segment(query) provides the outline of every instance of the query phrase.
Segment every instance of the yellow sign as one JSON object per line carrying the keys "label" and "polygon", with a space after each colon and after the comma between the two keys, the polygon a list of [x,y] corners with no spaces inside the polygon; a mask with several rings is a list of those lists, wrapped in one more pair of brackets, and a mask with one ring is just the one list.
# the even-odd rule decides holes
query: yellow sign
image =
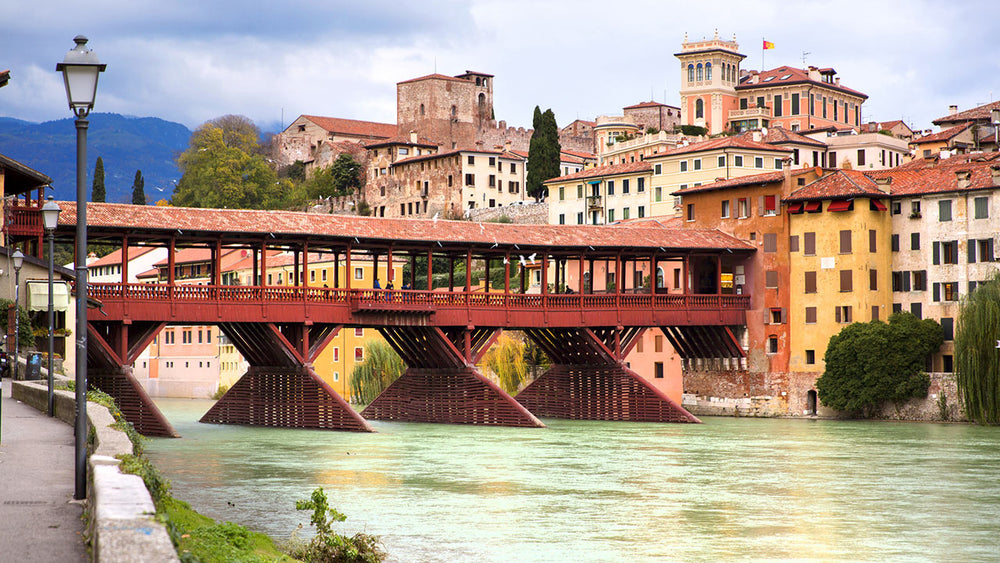
{"label": "yellow sign", "polygon": [[734,278],[732,273],[721,273],[721,287],[724,289],[732,289],[734,282]]}

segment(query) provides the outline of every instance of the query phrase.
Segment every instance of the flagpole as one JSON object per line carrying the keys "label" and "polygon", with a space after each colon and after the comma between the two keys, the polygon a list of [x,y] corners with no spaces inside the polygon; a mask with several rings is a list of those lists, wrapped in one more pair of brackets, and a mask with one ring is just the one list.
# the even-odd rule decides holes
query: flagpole
{"label": "flagpole", "polygon": [[763,73],[765,69],[764,62],[764,57],[766,48],[765,45],[766,45],[764,37],[762,35],[761,43],[762,47],[762,51],[761,64],[760,72]]}

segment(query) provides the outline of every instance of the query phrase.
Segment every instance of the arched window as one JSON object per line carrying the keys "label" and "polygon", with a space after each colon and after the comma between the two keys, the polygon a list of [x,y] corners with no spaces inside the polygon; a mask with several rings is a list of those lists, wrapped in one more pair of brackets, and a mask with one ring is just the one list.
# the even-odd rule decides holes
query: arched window
{"label": "arched window", "polygon": [[698,63],[696,69],[696,75],[697,81],[703,81],[703,65],[700,63]]}
{"label": "arched window", "polygon": [[664,271],[662,267],[657,267],[656,278],[656,288],[666,288],[665,281],[665,275]]}
{"label": "arched window", "polygon": [[478,99],[478,101],[480,109],[481,109],[485,108],[485,104],[486,100],[485,95],[486,94],[480,93]]}
{"label": "arched window", "polygon": [[457,116],[457,106],[453,105],[451,107],[451,116],[452,118],[456,118]]}
{"label": "arched window", "polygon": [[712,65],[710,62],[705,64],[705,80],[710,81],[712,80]]}
{"label": "arched window", "polygon": [[425,114],[425,108],[424,104],[420,104],[420,109],[419,107],[420,115],[422,118]]}
{"label": "arched window", "polygon": [[688,67],[688,82],[693,82],[694,80],[694,73],[695,73],[693,64],[689,64]]}
{"label": "arched window", "polygon": [[704,118],[704,101],[700,98],[696,100],[695,107],[695,118]]}

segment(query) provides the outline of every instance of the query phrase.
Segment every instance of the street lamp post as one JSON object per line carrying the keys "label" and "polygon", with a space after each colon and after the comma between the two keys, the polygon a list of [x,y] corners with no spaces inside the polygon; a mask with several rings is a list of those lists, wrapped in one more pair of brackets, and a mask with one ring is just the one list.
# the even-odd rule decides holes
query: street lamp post
{"label": "street lamp post", "polygon": [[50,195],[41,210],[43,224],[48,236],[49,261],[48,266],[48,388],[48,413],[50,417],[54,417],[54,384],[53,367],[54,345],[54,306],[53,299],[54,277],[54,234],[61,208]]}
{"label": "street lamp post", "polygon": [[19,288],[19,273],[23,264],[24,256],[20,250],[16,250],[12,256],[14,271],[15,269],[15,320],[14,343],[14,352],[13,363],[12,380],[18,379],[19,373],[19,367],[18,363],[19,353],[19,319],[20,315]]}
{"label": "street lamp post", "polygon": [[106,65],[100,63],[95,52],[86,48],[87,38],[81,35],[74,37],[76,46],[67,53],[63,62],[57,64],[56,71],[63,73],[69,106],[76,116],[77,143],[76,184],[76,247],[75,258],[76,306],[76,339],[75,381],[76,403],[75,444],[75,500],[86,498],[86,439],[87,435],[86,406],[87,372],[87,272],[86,264],[87,248],[86,205],[87,200],[86,187],[86,140],[89,123],[86,119],[94,104],[99,73],[105,71]]}

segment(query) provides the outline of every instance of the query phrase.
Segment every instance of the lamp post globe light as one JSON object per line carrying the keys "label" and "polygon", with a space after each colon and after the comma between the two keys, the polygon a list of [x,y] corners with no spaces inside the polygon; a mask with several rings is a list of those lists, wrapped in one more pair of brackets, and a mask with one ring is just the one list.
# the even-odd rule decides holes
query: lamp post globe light
{"label": "lamp post globe light", "polygon": [[19,357],[19,320],[20,316],[19,287],[19,273],[23,265],[24,255],[20,250],[16,250],[12,256],[13,265],[15,272],[15,319],[14,342],[14,351],[13,364],[12,379],[18,379],[19,373],[18,359]]}
{"label": "lamp post globe light", "polygon": [[86,498],[86,439],[87,435],[86,408],[87,373],[87,292],[86,245],[87,241],[86,212],[87,195],[86,190],[86,136],[89,123],[86,119],[94,105],[99,74],[105,70],[106,65],[99,62],[96,53],[86,47],[88,39],[81,35],[74,38],[76,46],[67,53],[63,62],[57,64],[56,71],[63,74],[69,106],[76,116],[77,145],[76,182],[77,209],[75,266],[76,298],[76,314],[75,385],[76,401],[75,440],[75,499]]}
{"label": "lamp post globe light", "polygon": [[53,302],[54,272],[54,234],[61,208],[50,195],[41,210],[43,226],[48,236],[48,249],[49,253],[48,270],[48,380],[48,416],[54,417],[54,384],[53,367],[54,345],[54,306]]}

